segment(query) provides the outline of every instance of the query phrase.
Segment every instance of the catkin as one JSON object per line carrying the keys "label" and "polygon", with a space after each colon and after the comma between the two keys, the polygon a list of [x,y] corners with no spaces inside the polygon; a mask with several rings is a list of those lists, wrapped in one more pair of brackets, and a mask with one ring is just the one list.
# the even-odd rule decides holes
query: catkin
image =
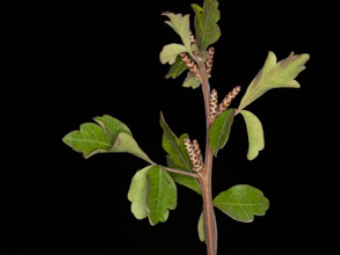
{"label": "catkin", "polygon": [[221,114],[223,112],[230,106],[231,102],[237,95],[240,92],[241,88],[240,86],[236,86],[231,92],[230,91],[220,104],[219,107],[217,114],[217,116]]}
{"label": "catkin", "polygon": [[214,56],[215,52],[215,51],[214,47],[210,47],[208,51],[209,51],[208,59],[205,61],[205,65],[206,71],[209,76],[210,77],[211,77],[211,73],[213,61]]}
{"label": "catkin", "polygon": [[194,61],[193,61],[189,58],[185,52],[181,52],[183,53],[180,53],[180,56],[185,64],[186,64],[191,72],[195,75],[196,79],[201,81],[201,77],[200,72],[197,67],[197,66]]}

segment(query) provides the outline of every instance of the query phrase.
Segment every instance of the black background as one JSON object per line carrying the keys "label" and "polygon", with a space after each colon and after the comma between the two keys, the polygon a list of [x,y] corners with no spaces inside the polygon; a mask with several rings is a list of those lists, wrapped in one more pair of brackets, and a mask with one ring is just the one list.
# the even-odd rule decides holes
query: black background
{"label": "black background", "polygon": [[[0,196],[1,202],[0,255],[25,254],[51,255],[55,254],[206,254],[205,244],[198,241],[196,228],[201,209],[201,198],[190,190],[178,185],[178,205],[167,221],[152,228],[147,220],[137,221],[131,213],[127,194],[131,179],[136,171],[146,166],[145,162],[128,154],[101,154],[86,160],[60,141],[63,136],[85,122],[91,122],[93,117],[108,114],[119,119],[129,126],[141,148],[156,162],[165,165],[165,154],[160,146],[162,133],[159,123],[159,112],[163,111],[166,121],[177,135],[188,132],[191,138],[197,138],[204,148],[205,129],[203,101],[201,88],[194,90],[180,87],[185,75],[173,80],[163,79],[169,67],[159,62],[159,53],[164,45],[181,40],[164,22],[163,11],[194,15],[189,1],[46,1],[41,5],[30,3],[13,5],[5,10],[3,61],[5,66],[0,85],[2,158]],[[216,214],[219,234],[219,254],[325,254],[332,249],[337,249],[335,226],[338,217],[336,212],[337,198],[336,174],[340,168],[336,164],[338,117],[338,84],[335,80],[337,56],[332,47],[337,35],[334,7],[321,2],[283,1],[224,1],[220,0],[221,19],[218,23],[223,34],[215,45],[216,53],[210,84],[222,97],[238,84],[244,87],[241,95],[262,66],[269,50],[273,51],[279,59],[286,58],[290,52],[311,54],[306,70],[297,77],[302,89],[279,89],[270,91],[247,108],[258,116],[264,127],[266,147],[254,161],[249,162],[246,157],[248,143],[243,118],[236,117],[229,142],[214,162],[213,191],[214,195],[236,184],[246,183],[261,189],[270,201],[270,208],[264,217],[258,217],[250,224],[236,222],[217,210]],[[237,108],[241,96],[232,105]]]}

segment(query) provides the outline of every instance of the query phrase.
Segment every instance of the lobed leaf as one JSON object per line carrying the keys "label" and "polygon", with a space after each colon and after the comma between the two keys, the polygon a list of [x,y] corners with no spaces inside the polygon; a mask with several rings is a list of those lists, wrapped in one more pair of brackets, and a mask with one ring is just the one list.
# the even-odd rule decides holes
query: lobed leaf
{"label": "lobed leaf", "polygon": [[219,4],[217,0],[205,0],[202,8],[196,4],[192,4],[192,8],[193,8],[195,12],[194,25],[195,25],[196,39],[198,45],[201,50],[205,50],[210,45],[214,43],[218,40],[221,35],[220,29],[217,23],[220,18],[220,13],[218,9]]}
{"label": "lobed leaf", "polygon": [[[183,139],[189,135],[184,134],[178,139],[177,137],[171,130],[165,121],[162,112],[160,118],[160,123],[163,130],[162,144],[163,148],[169,155],[166,156],[167,162],[168,167],[185,171],[189,172],[193,172],[191,162],[187,154],[184,144]],[[199,182],[197,179],[190,176],[183,175],[175,173],[169,173],[174,179],[177,183],[187,187],[193,190],[199,194],[201,194],[201,190]]]}
{"label": "lobed leaf", "polygon": [[294,80],[300,72],[304,70],[305,68],[304,64],[309,60],[309,54],[305,54],[295,55],[293,51],[287,58],[282,60],[277,63],[276,64],[277,60],[275,54],[269,50],[268,56],[263,67],[262,68],[253,80],[248,87],[246,92],[242,99],[238,108],[238,112],[240,111],[257,99],[269,90],[275,88],[281,88],[285,87],[292,88],[299,88],[300,86],[298,82]]}
{"label": "lobed leaf", "polygon": [[249,145],[247,156],[248,160],[252,160],[256,158],[258,156],[259,152],[260,151],[264,149],[264,135],[262,125],[259,119],[252,113],[248,111],[242,109],[241,113],[244,117],[247,129]]}
{"label": "lobed leaf", "polygon": [[177,204],[177,189],[175,184],[172,178],[162,166],[153,166],[147,173],[147,178],[149,187],[146,202],[148,208],[150,224],[155,225],[159,222],[165,222],[169,215],[169,209],[174,210]]}
{"label": "lobed leaf", "polygon": [[164,12],[161,14],[166,16],[171,20],[169,21],[165,21],[166,25],[167,24],[174,29],[176,33],[180,36],[182,41],[188,52],[191,52],[191,46],[189,33],[190,29],[189,15],[182,16],[182,14],[176,14],[168,12]]}
{"label": "lobed leaf", "polygon": [[209,131],[209,145],[212,150],[212,151],[216,158],[218,150],[223,148],[227,142],[229,137],[230,132],[232,123],[233,123],[235,109],[229,109],[228,110],[219,115],[213,123]]}
{"label": "lobed leaf", "polygon": [[131,211],[133,214],[137,219],[143,219],[149,216],[146,201],[147,194],[148,192],[147,175],[148,171],[152,168],[152,166],[148,166],[144,168],[136,172],[136,173],[132,179],[128,193],[128,200],[132,203],[131,206]]}
{"label": "lobed leaf", "polygon": [[247,223],[254,221],[254,215],[263,216],[269,207],[269,203],[268,199],[264,197],[261,191],[251,186],[247,185],[236,185],[226,191],[220,193],[213,201],[214,206],[235,220]]}
{"label": "lobed leaf", "polygon": [[190,88],[188,87],[190,87],[194,89],[198,88],[201,84],[201,81],[197,80],[195,76],[192,72],[188,71],[187,74],[187,76],[182,85],[184,87]]}
{"label": "lobed leaf", "polygon": [[187,51],[186,47],[180,44],[171,43],[173,44],[164,45],[163,49],[160,54],[160,60],[162,64],[169,62],[170,65],[172,65],[175,61],[177,57],[181,52],[185,52]]}

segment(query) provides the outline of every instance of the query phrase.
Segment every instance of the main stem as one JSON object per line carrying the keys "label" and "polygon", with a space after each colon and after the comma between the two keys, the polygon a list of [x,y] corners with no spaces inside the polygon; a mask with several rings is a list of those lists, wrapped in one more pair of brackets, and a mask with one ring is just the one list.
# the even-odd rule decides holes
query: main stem
{"label": "main stem", "polygon": [[207,251],[208,255],[217,255],[217,229],[215,215],[213,206],[212,201],[212,184],[211,186],[212,173],[213,157],[211,148],[209,146],[209,131],[212,124],[210,117],[210,86],[208,80],[208,75],[206,71],[204,62],[200,59],[197,63],[200,71],[202,83],[202,87],[204,100],[206,120],[206,133],[205,156],[205,166],[203,171],[199,174],[199,178],[201,186],[203,199],[203,207],[205,230],[205,238],[207,246]]}

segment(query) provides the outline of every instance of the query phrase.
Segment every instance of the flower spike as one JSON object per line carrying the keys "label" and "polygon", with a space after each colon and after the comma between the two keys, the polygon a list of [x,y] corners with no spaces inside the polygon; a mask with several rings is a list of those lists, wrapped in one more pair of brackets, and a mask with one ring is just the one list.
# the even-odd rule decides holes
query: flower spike
{"label": "flower spike", "polygon": [[197,67],[195,63],[189,58],[185,52],[181,52],[183,53],[180,53],[180,56],[185,64],[187,65],[189,69],[196,77],[196,79],[201,81],[201,77],[200,72]]}
{"label": "flower spike", "polygon": [[231,102],[237,95],[240,91],[241,90],[241,86],[237,86],[230,92],[227,95],[223,100],[221,104],[220,103],[219,108],[217,114],[218,115],[219,115],[227,109],[231,103]]}
{"label": "flower spike", "polygon": [[[197,151],[197,146],[196,144],[194,149],[194,147],[190,140],[191,139],[186,138],[183,140],[187,152],[193,167],[193,170],[197,172],[201,172],[203,169],[203,158],[202,161],[198,158],[203,156],[201,154],[197,156],[196,152]],[[198,148],[198,149],[200,153],[199,146]],[[197,142],[196,140],[195,145]],[[195,152],[195,148],[196,150]]]}
{"label": "flower spike", "polygon": [[189,36],[191,45],[192,44],[197,44],[196,40],[192,32],[193,31],[189,31]]}
{"label": "flower spike", "polygon": [[206,71],[209,76],[210,77],[211,77],[211,73],[213,61],[213,56],[214,58],[215,51],[214,47],[210,47],[208,51],[209,51],[208,59],[205,61],[205,65]]}
{"label": "flower spike", "polygon": [[204,167],[202,154],[197,140],[196,139],[192,142],[193,144],[193,148],[196,156],[197,162],[197,166],[195,166],[196,170],[196,172],[200,172],[204,170],[203,169]]}
{"label": "flower spike", "polygon": [[210,98],[210,114],[211,122],[213,122],[217,115],[218,107],[218,95],[216,89],[214,89],[211,91]]}

